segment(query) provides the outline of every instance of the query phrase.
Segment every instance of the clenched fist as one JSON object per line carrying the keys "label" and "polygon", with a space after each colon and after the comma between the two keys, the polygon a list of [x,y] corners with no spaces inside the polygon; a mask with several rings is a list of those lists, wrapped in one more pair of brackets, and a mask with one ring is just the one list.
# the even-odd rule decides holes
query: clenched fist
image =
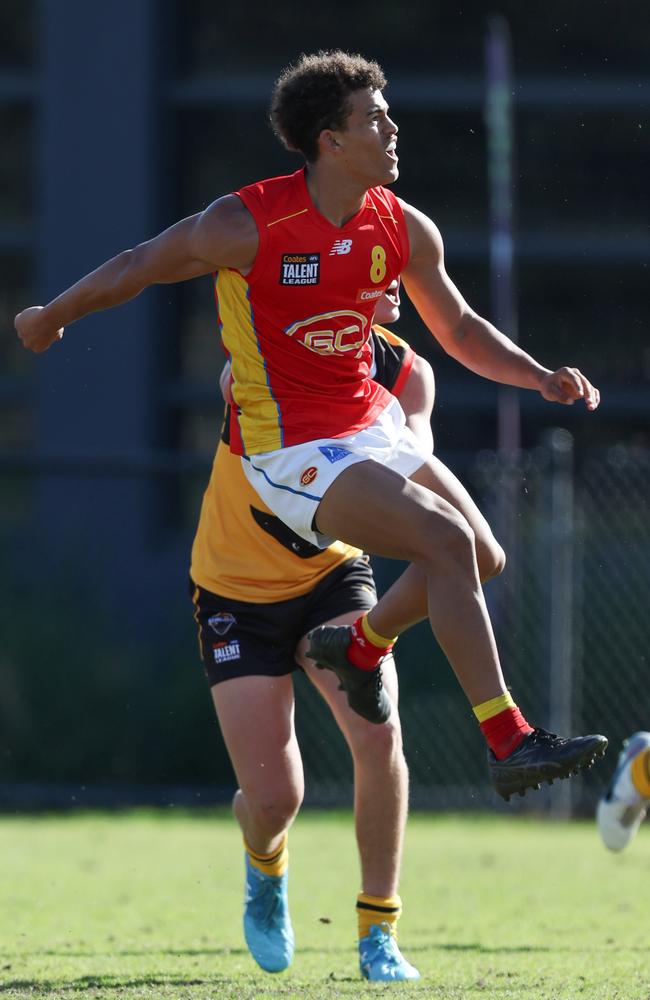
{"label": "clenched fist", "polygon": [[36,353],[41,353],[48,349],[55,341],[63,339],[64,328],[53,329],[43,322],[42,314],[45,307],[39,306],[31,306],[22,311],[15,317],[14,324],[19,337],[24,347]]}

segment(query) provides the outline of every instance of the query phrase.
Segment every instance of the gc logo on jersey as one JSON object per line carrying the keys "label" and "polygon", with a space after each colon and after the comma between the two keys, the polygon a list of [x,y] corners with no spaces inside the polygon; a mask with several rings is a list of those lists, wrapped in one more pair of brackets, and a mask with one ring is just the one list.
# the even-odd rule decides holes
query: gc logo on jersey
{"label": "gc logo on jersey", "polygon": [[284,331],[290,337],[294,337],[311,351],[320,354],[343,354],[361,348],[367,339],[368,318],[360,313],[349,311],[334,311],[296,322]]}
{"label": "gc logo on jersey", "polygon": [[281,269],[279,283],[283,285],[315,285],[319,283],[320,275],[320,253],[288,253],[281,256]]}

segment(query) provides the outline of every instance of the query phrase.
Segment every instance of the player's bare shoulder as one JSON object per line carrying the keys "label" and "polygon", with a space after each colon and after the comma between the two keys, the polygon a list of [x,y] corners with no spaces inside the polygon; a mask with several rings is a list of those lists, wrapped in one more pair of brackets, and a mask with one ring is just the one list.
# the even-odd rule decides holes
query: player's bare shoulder
{"label": "player's bare shoulder", "polygon": [[440,231],[432,219],[415,207],[399,199],[401,206],[403,210],[410,242],[410,253],[409,264],[414,264],[425,259],[428,264],[436,266],[443,261],[444,251],[442,237]]}
{"label": "player's bare shoulder", "polygon": [[252,267],[257,252],[259,240],[257,227],[252,215],[237,195],[230,194],[219,198],[197,216],[194,237],[197,254],[204,259],[213,261],[216,267],[226,267],[246,271]]}

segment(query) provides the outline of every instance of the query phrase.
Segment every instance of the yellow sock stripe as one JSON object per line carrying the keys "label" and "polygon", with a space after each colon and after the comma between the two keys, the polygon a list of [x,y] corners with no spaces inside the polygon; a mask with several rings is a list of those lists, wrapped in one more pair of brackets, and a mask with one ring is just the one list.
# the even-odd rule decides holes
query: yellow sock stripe
{"label": "yellow sock stripe", "polygon": [[385,648],[391,645],[396,641],[398,637],[388,638],[380,635],[373,630],[368,621],[368,617],[366,614],[361,620],[361,628],[366,638],[374,645],[380,648]]}
{"label": "yellow sock stripe", "polygon": [[493,717],[508,708],[512,708],[516,707],[515,703],[509,692],[503,694],[473,707],[473,711],[479,723],[482,723]]}
{"label": "yellow sock stripe", "polygon": [[269,854],[264,854],[256,852],[249,845],[244,836],[243,841],[247,853],[255,860],[264,863],[272,863],[278,859],[287,846],[288,840],[288,834],[285,833],[279,847],[274,851]]}
{"label": "yellow sock stripe", "polygon": [[386,925],[393,936],[397,938],[397,923],[402,912],[402,902],[399,895],[388,897],[378,897],[360,893],[357,899],[356,907],[357,913],[359,939],[364,938],[369,934],[372,926]]}
{"label": "yellow sock stripe", "polygon": [[650,798],[650,770],[649,766],[650,762],[650,752],[647,750],[637,755],[631,764],[631,775],[632,781],[637,791],[645,798]]}

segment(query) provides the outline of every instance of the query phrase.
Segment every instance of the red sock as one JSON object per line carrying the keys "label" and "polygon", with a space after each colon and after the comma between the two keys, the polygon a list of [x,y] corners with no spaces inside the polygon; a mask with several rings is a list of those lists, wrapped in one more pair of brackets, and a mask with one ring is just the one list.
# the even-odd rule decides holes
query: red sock
{"label": "red sock", "polygon": [[[351,638],[347,653],[348,660],[360,669],[370,671],[376,668],[381,660],[393,647],[395,640],[386,640],[374,633],[367,624],[363,627],[367,613],[363,613],[351,626]],[[378,639],[385,644],[380,645],[370,639],[367,632],[370,631],[374,639]]]}
{"label": "red sock", "polygon": [[517,706],[507,708],[480,724],[480,728],[484,735],[489,747],[497,759],[501,760],[508,756],[521,742],[525,736],[533,731],[526,721]]}

